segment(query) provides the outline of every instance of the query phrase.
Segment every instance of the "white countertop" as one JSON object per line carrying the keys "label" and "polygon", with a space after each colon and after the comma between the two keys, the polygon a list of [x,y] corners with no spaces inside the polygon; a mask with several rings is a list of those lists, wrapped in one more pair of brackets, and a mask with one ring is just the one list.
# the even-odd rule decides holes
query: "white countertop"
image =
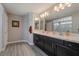
{"label": "white countertop", "polygon": [[72,42],[77,43],[79,43],[79,34],[70,34],[69,36],[63,35],[65,34],[59,35],[61,33],[56,32],[52,32],[42,31],[35,30],[37,31],[32,32],[34,33],[46,36],[54,38],[57,38],[63,40]]}

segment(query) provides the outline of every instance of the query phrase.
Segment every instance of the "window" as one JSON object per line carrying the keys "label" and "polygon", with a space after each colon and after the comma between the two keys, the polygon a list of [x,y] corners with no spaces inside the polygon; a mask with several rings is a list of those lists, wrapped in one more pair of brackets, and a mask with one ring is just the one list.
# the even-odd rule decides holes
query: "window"
{"label": "window", "polygon": [[66,31],[71,32],[72,26],[72,17],[70,16],[68,17],[66,17],[59,19],[54,20],[53,23],[54,27],[54,31],[63,32],[68,32]]}

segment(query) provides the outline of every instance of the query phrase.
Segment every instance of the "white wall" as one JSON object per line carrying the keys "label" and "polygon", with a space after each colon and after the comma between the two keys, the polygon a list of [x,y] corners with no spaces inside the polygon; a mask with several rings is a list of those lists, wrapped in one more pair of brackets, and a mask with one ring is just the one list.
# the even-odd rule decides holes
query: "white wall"
{"label": "white wall", "polygon": [[0,50],[2,47],[2,18],[3,8],[1,4],[0,5]]}
{"label": "white wall", "polygon": [[[9,42],[18,41],[22,40],[22,36],[21,38],[22,34],[21,36],[22,30],[21,31],[22,27],[22,22],[23,18],[24,17],[15,15],[9,14],[8,15],[9,20],[8,18],[9,22],[8,20],[9,25],[8,23],[9,28],[8,26],[9,35],[8,33],[9,41],[8,39]],[[17,27],[12,27],[12,20],[16,20],[19,21],[19,28]]]}
{"label": "white wall", "polygon": [[24,40],[30,44],[31,45],[33,45],[33,34],[30,34],[29,32],[29,28],[31,25],[33,29],[33,14],[31,13],[27,13],[24,17],[22,30],[22,36],[23,40]]}
{"label": "white wall", "polygon": [[8,36],[7,38],[8,34],[8,30],[7,32],[8,28],[7,23],[8,25],[7,19],[8,21],[7,15],[2,5],[0,3],[0,51],[5,48],[6,44],[7,44]]}
{"label": "white wall", "polygon": [[2,44],[4,49],[4,47],[5,47],[8,42],[8,18],[6,13],[5,10],[2,17],[3,21],[2,23],[3,23],[2,27],[3,37],[2,43],[4,44]]}

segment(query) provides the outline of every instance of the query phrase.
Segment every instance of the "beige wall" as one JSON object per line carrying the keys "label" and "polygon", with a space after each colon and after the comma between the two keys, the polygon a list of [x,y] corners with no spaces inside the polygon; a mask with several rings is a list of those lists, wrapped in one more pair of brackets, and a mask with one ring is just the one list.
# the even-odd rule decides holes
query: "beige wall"
{"label": "beige wall", "polygon": [[[8,39],[9,42],[18,41],[22,39],[21,35],[22,37],[21,32],[22,34],[21,28],[22,30],[22,20],[23,20],[22,16],[12,15],[13,14],[8,14],[8,19],[9,17],[8,22],[8,26],[9,36],[8,34],[9,40]],[[13,27],[12,26],[12,20],[17,20],[21,23],[19,23],[19,28]]]}

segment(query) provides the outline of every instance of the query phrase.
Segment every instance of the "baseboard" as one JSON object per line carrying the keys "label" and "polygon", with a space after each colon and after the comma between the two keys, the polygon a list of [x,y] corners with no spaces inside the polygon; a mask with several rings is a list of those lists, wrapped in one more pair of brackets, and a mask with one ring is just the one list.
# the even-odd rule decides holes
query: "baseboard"
{"label": "baseboard", "polygon": [[7,42],[9,43],[6,45],[14,43],[24,42],[29,44],[30,45],[34,45],[34,43],[30,43],[25,40],[20,40],[18,41]]}
{"label": "baseboard", "polygon": [[34,43],[27,43],[30,45],[34,45]]}
{"label": "baseboard", "polygon": [[16,41],[8,42],[8,44],[16,43],[23,42],[27,42],[24,40],[20,40]]}

